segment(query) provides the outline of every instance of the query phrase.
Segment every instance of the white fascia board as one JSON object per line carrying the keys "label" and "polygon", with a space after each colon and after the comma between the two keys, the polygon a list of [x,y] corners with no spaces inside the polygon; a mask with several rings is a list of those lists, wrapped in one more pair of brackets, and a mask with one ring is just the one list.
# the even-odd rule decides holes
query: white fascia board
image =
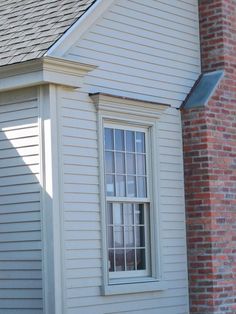
{"label": "white fascia board", "polygon": [[83,77],[89,72],[97,67],[89,65],[62,59],[50,57],[43,57],[43,58],[27,61],[20,63],[5,66],[0,68],[0,92],[19,88],[40,85],[49,83],[77,88],[81,87],[83,82]]}
{"label": "white fascia board", "polygon": [[78,21],[74,23],[56,43],[46,52],[45,56],[49,56],[62,57],[78,40],[95,22],[114,2],[116,0],[97,0],[78,20]]}

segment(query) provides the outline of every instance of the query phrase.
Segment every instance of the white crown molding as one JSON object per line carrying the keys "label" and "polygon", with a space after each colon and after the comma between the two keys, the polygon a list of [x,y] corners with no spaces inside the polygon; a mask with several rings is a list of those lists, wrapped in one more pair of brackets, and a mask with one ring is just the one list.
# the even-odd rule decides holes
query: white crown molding
{"label": "white crown molding", "polygon": [[105,113],[107,112],[117,114],[131,114],[137,117],[155,118],[156,119],[160,117],[161,113],[165,110],[170,107],[169,105],[152,102],[139,100],[138,99],[128,98],[109,94],[99,93],[94,94],[90,94],[90,98],[91,97],[99,112]]}
{"label": "white crown molding", "polygon": [[67,52],[69,48],[73,46],[84,33],[88,30],[90,26],[94,24],[97,19],[113,4],[115,0],[97,0],[78,20],[78,21],[74,23],[56,43],[46,52],[45,56],[52,56],[61,57]]}
{"label": "white crown molding", "polygon": [[39,85],[51,83],[61,85],[77,88],[81,87],[83,81],[83,77],[89,72],[96,68],[95,66],[80,63],[58,58],[48,57],[43,57],[43,58],[27,61],[11,65],[7,65],[0,68],[0,91],[5,91],[20,88]]}

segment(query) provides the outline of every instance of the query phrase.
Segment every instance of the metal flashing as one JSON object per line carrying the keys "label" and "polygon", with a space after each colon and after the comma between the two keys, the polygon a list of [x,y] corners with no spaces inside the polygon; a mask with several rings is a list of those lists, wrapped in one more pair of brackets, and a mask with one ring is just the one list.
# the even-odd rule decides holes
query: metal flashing
{"label": "metal flashing", "polygon": [[224,71],[222,70],[219,70],[211,72],[203,73],[199,78],[195,85],[188,96],[184,102],[182,106],[182,108],[187,109],[197,108],[206,106],[209,100],[214,93],[224,75]]}

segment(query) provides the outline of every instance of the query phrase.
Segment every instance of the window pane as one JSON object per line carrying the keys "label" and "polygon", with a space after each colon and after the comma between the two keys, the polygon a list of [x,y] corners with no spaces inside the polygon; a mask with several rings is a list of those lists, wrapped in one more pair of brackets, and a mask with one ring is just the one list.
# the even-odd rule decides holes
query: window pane
{"label": "window pane", "polygon": [[125,131],[116,129],[115,132],[115,150],[122,151],[124,151],[124,132]]}
{"label": "window pane", "polygon": [[106,162],[105,166],[106,170],[106,173],[113,173],[115,172],[114,165],[114,153],[112,152],[106,152],[105,154]]}
{"label": "window pane", "polygon": [[136,132],[136,151],[138,152],[145,153],[145,133],[141,132]]}
{"label": "window pane", "polygon": [[108,265],[109,263],[109,270],[110,272],[114,272],[114,250],[109,250],[108,255],[109,261]]}
{"label": "window pane", "polygon": [[121,174],[125,174],[125,154],[123,153],[116,153],[116,173]]}
{"label": "window pane", "polygon": [[127,157],[127,174],[134,174],[136,173],[136,169],[135,154],[128,154],[126,155]]}
{"label": "window pane", "polygon": [[107,218],[108,224],[113,224],[113,216],[112,207],[112,203],[107,203]]}
{"label": "window pane", "polygon": [[136,229],[136,247],[145,247],[145,234],[144,227],[138,227],[134,228]]}
{"label": "window pane", "polygon": [[146,252],[149,242],[147,243],[145,231],[147,227],[145,223],[144,214],[145,213],[144,204],[122,203],[113,203],[109,202],[107,206],[108,217],[108,221],[113,223],[107,226],[108,233],[108,244],[109,266],[111,272],[142,270],[146,269]]}
{"label": "window pane", "polygon": [[115,226],[114,229],[114,236],[115,248],[123,248],[124,246],[124,227],[119,227]]}
{"label": "window pane", "polygon": [[146,175],[146,157],[145,155],[137,154],[137,174],[140,175]]}
{"label": "window pane", "polygon": [[138,196],[141,197],[147,197],[146,177],[139,177],[137,178],[138,188]]}
{"label": "window pane", "polygon": [[126,185],[125,178],[127,177],[118,175],[117,177],[116,175],[116,196],[118,196],[122,197],[126,196]]}
{"label": "window pane", "polygon": [[113,204],[113,224],[116,225],[122,225],[123,223],[123,213],[122,204]]}
{"label": "window pane", "polygon": [[135,224],[138,225],[144,225],[144,209],[143,204],[136,204],[135,207]]}
{"label": "window pane", "polygon": [[136,195],[136,177],[134,176],[128,176],[127,179],[127,187],[128,191],[127,192],[129,193],[127,193],[129,197],[135,197]]}
{"label": "window pane", "polygon": [[113,133],[113,129],[107,128],[105,128],[105,149],[108,150],[113,150],[114,148],[114,142]]}
{"label": "window pane", "polygon": [[113,227],[108,227],[108,248],[114,248],[113,233]]}
{"label": "window pane", "polygon": [[124,250],[116,250],[115,253],[115,270],[118,271],[124,271],[125,269],[125,257]]}
{"label": "window pane", "polygon": [[133,225],[134,223],[134,219],[133,204],[129,203],[128,204],[124,204],[124,218],[125,222],[124,220],[125,225]]}
{"label": "window pane", "polygon": [[131,249],[127,250],[126,251],[126,270],[128,271],[135,270],[135,250],[129,250]]}
{"label": "window pane", "polygon": [[126,131],[126,151],[133,152],[135,151],[135,135],[134,137],[135,133],[132,131]]}
{"label": "window pane", "polygon": [[146,268],[145,255],[145,249],[138,249],[136,250],[137,262],[137,268],[138,270],[142,270]]}
{"label": "window pane", "polygon": [[115,194],[115,179],[114,175],[106,175],[106,186],[107,196],[114,196]]}
{"label": "window pane", "polygon": [[125,245],[126,247],[130,247],[134,248],[135,247],[134,238],[134,227],[125,227]]}

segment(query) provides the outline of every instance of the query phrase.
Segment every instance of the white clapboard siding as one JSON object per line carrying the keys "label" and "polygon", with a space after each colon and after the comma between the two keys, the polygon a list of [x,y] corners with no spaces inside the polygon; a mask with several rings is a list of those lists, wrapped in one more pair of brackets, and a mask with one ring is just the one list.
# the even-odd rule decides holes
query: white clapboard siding
{"label": "white clapboard siding", "polygon": [[[185,227],[182,137],[180,114],[175,108],[180,106],[200,74],[200,62],[198,20],[198,0],[176,0],[172,1],[156,0],[117,0],[83,35],[74,46],[69,49],[65,57],[76,61],[93,64],[98,67],[85,77],[84,86],[78,91],[60,90],[58,97],[60,141],[62,157],[62,193],[64,216],[63,215],[64,262],[65,314],[143,313],[152,314],[188,314],[187,260],[186,255],[186,236]],[[101,210],[99,202],[99,171],[97,113],[94,105],[88,96],[89,92],[100,92],[167,104],[172,106],[161,115],[156,136],[159,154],[158,163],[158,200],[160,223],[160,246],[162,266],[162,276],[168,286],[166,290],[156,292],[109,296],[104,297],[101,293],[102,276]]]}
{"label": "white clapboard siding", "polygon": [[[175,107],[179,107],[190,91],[201,71],[200,62],[200,51],[198,21],[198,0],[183,1],[179,0],[168,1],[158,0],[117,0],[83,35],[65,54],[65,58],[95,65],[99,67],[87,75],[85,82],[87,92],[100,92],[170,104]],[[88,121],[88,129],[91,129],[95,114],[90,114]],[[69,110],[63,107],[64,114]],[[85,125],[82,120],[81,127]],[[89,116],[88,112],[83,116]]]}
{"label": "white clapboard siding", "polygon": [[99,180],[97,115],[95,107],[87,93],[86,86],[84,90],[76,91],[60,90],[58,95],[59,103],[60,139],[62,155],[62,184],[64,219],[63,225],[64,247],[64,268],[65,314],[144,313],[150,313],[188,314],[188,298],[185,223],[182,154],[181,125],[179,110],[172,108],[167,109],[162,115],[159,122],[156,136],[159,154],[159,195],[160,229],[161,239],[159,244],[162,254],[162,275],[167,285],[168,289],[156,292],[110,296],[101,296],[102,274],[102,258],[101,227],[100,223],[101,217],[101,209],[99,203]]}
{"label": "white clapboard siding", "polygon": [[39,174],[40,169],[39,164],[39,141],[38,108],[37,90],[32,88],[17,91],[10,93],[4,93],[0,95],[0,313],[5,314],[43,314],[42,285],[42,264],[41,221]]}

